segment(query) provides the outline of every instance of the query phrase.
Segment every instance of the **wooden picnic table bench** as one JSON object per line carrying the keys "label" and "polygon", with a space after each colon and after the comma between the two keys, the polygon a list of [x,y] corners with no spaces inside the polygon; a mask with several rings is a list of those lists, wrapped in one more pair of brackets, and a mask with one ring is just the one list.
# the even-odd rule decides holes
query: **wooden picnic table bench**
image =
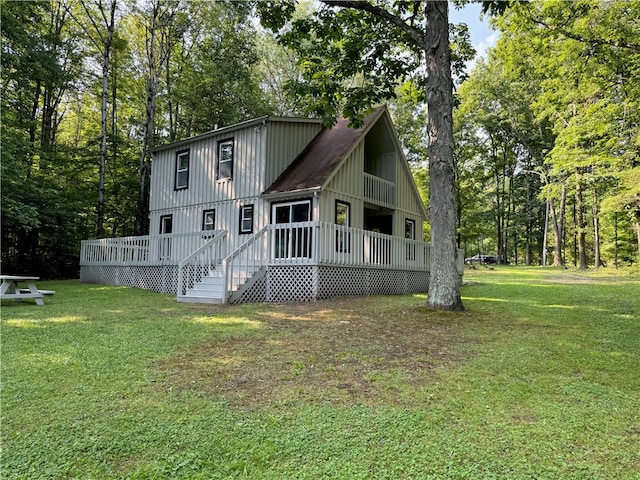
{"label": "wooden picnic table bench", "polygon": [[[2,281],[0,289],[0,299],[13,299],[19,301],[28,298],[33,298],[37,305],[44,305],[43,296],[45,292],[40,290],[36,287],[35,282],[40,277],[26,276],[0,275],[0,280]],[[18,287],[18,282],[26,282],[28,289],[22,289]]]}

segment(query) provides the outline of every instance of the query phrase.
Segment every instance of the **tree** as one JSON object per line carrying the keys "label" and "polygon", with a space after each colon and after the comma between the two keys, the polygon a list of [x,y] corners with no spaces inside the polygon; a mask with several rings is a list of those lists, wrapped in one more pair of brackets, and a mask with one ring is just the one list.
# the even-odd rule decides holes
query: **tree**
{"label": "tree", "polygon": [[157,100],[164,66],[166,65],[166,58],[170,51],[170,44],[169,39],[179,1],[155,0],[150,0],[150,4],[146,5],[147,9],[139,11],[139,18],[143,25],[145,35],[144,39],[145,43],[146,89],[145,117],[142,129],[142,140],[139,158],[139,190],[135,222],[135,235],[148,234],[149,197],[151,161],[149,151],[154,145]]}
{"label": "tree", "polygon": [[537,78],[540,86],[539,93],[530,105],[538,121],[545,121],[553,125],[553,142],[546,148],[545,173],[549,181],[543,192],[549,200],[560,202],[560,212],[551,204],[552,222],[556,233],[555,252],[556,260],[562,256],[557,243],[565,230],[563,223],[565,198],[572,202],[575,245],[574,261],[582,268],[587,268],[591,254],[595,267],[601,264],[601,244],[606,241],[602,236],[601,203],[614,192],[620,178],[617,174],[635,166],[637,162],[637,134],[639,122],[637,104],[639,95],[637,77],[640,66],[640,48],[638,44],[640,8],[637,2],[612,1],[604,2],[586,0],[572,3],[537,1],[518,5],[500,18],[498,25],[503,32],[502,39],[518,51],[527,55],[512,55],[512,64],[520,65]]}
{"label": "tree", "polygon": [[75,151],[60,144],[58,139],[67,110],[66,103],[69,94],[80,81],[82,60],[78,32],[74,30],[64,7],[60,2],[2,2],[0,10],[2,17],[2,93],[1,97],[2,131],[2,263],[4,271],[37,273],[43,276],[61,275],[68,276],[75,275],[78,246],[74,241],[74,232],[83,228],[81,217],[86,207],[76,199],[84,199],[83,185],[67,183],[64,173]]}
{"label": "tree", "polygon": [[[455,164],[453,154],[452,108],[453,104],[451,58],[447,2],[428,1],[424,2],[376,2],[332,0],[322,0],[323,8],[313,17],[294,21],[290,29],[279,36],[284,43],[298,51],[304,68],[304,83],[290,85],[294,92],[316,98],[313,112],[330,124],[339,113],[352,119],[352,125],[359,125],[363,114],[369,106],[394,97],[398,80],[412,80],[422,87],[428,107],[429,165],[430,187],[431,262],[428,307],[446,310],[463,310],[459,289],[459,278],[456,268],[456,219]],[[281,29],[294,10],[294,2],[263,2],[262,21],[275,30]]]}
{"label": "tree", "polygon": [[[107,127],[108,113],[107,109],[108,93],[109,64],[111,55],[111,49],[114,37],[117,0],[109,0],[108,6],[100,0],[95,4],[90,4],[82,0],[80,2],[89,25],[85,25],[74,16],[75,20],[83,29],[101,57],[101,78],[102,82],[101,99],[101,138],[99,168],[97,216],[97,229],[96,234],[97,238],[102,238],[104,234],[105,177],[105,169],[107,153]],[[68,11],[73,15],[72,11],[67,7]]]}

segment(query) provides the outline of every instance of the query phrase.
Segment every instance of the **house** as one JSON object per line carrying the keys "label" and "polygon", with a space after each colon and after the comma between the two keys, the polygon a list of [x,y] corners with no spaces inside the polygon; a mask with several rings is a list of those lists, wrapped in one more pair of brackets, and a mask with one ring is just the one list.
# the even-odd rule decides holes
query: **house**
{"label": "house", "polygon": [[[347,119],[340,119],[334,127],[326,130],[317,119],[262,117],[155,148],[152,166],[150,204],[150,236],[83,241],[81,252],[81,282],[132,286],[176,295],[179,301],[222,303],[232,302],[305,301],[335,296],[427,292],[429,275],[429,244],[422,242],[426,214],[386,107],[380,107],[365,117],[362,128],[350,129]],[[460,253],[459,272],[464,270]]]}

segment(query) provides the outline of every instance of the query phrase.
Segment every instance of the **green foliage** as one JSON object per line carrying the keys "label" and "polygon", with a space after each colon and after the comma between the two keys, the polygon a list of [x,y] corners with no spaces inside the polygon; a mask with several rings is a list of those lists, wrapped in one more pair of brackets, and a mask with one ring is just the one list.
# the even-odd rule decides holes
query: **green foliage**
{"label": "green foliage", "polygon": [[[310,114],[323,118],[326,124],[331,125],[339,115],[350,118],[354,126],[359,126],[363,116],[370,107],[396,98],[398,84],[412,82],[423,103],[426,99],[426,80],[423,66],[424,58],[424,45],[392,22],[373,13],[350,8],[334,9],[330,2],[323,3],[314,14],[292,19],[290,27],[283,28],[294,12],[293,2],[260,2],[263,24],[279,33],[280,42],[295,51],[300,59],[302,70],[300,79],[290,79],[285,86],[293,96],[314,99],[308,109]],[[452,47],[452,64],[455,72],[462,76],[464,65],[475,53],[470,45],[469,34],[466,25],[455,25],[450,32]],[[424,9],[414,2],[378,2],[377,6],[402,19],[418,32],[425,24]]]}
{"label": "green foliage", "polygon": [[590,274],[561,269],[499,267],[467,270],[462,292],[467,310],[462,314],[426,310],[423,296],[337,299],[304,304],[219,306],[178,304],[173,297],[140,290],[62,282],[43,282],[39,287],[57,291],[41,308],[30,302],[2,301],[2,380],[3,478],[207,478],[466,478],[633,479],[640,474],[637,452],[640,343],[638,323],[640,276],[607,268]]}
{"label": "green foliage", "polygon": [[[638,84],[627,75],[640,69],[637,20],[640,16],[637,5],[621,1],[607,2],[585,1],[577,2],[538,1],[518,3],[505,10],[495,23],[501,32],[501,39],[491,53],[486,65],[480,65],[459,91],[458,128],[472,130],[469,134],[460,133],[461,138],[473,138],[478,129],[477,150],[462,149],[460,180],[474,174],[472,158],[484,158],[487,165],[496,149],[481,147],[500,141],[501,151],[516,157],[516,171],[535,171],[540,181],[536,183],[535,176],[524,182],[513,179],[515,190],[509,191],[507,200],[514,202],[512,233],[538,232],[533,240],[540,255],[543,220],[539,202],[546,201],[565,221],[556,234],[567,257],[575,256],[567,245],[578,232],[586,233],[584,247],[597,266],[598,241],[594,225],[598,224],[606,234],[598,240],[604,247],[606,260],[612,261],[625,251],[624,257],[634,250],[634,241],[618,243],[611,237],[613,215],[600,216],[601,208],[610,213],[615,204],[619,215],[626,208],[610,198],[628,198],[631,193],[622,173],[636,166],[638,155],[637,135],[639,122],[637,103],[639,98]],[[467,195],[462,191],[462,200],[472,207],[470,213],[482,213],[473,206],[473,195]],[[577,212],[572,215],[561,209],[561,197],[566,194],[570,202],[564,207]],[[627,223],[622,238],[633,239],[628,233],[636,226]],[[527,193],[517,198],[518,185]],[[537,193],[531,200],[530,187]],[[588,198],[585,204],[576,196]],[[488,202],[480,202],[480,206],[486,208]],[[616,249],[607,248],[615,242]]]}
{"label": "green foliage", "polygon": [[[101,106],[102,76],[96,31],[82,5],[53,0],[45,2],[2,2],[2,135],[2,262],[4,272],[24,272],[49,277],[77,277],[80,241],[96,233],[101,132]],[[261,89],[257,66],[255,24],[248,19],[254,4],[246,2],[154,2],[163,8],[175,9],[164,39],[170,51],[165,63],[158,66],[160,80],[153,139],[156,144],[204,132],[218,125],[231,124],[273,111]],[[137,200],[140,189],[139,170],[146,105],[146,31],[136,18],[137,12],[153,7],[150,2],[138,2],[132,10],[119,1],[107,82],[107,149],[106,156],[104,229],[107,236],[133,234]]]}

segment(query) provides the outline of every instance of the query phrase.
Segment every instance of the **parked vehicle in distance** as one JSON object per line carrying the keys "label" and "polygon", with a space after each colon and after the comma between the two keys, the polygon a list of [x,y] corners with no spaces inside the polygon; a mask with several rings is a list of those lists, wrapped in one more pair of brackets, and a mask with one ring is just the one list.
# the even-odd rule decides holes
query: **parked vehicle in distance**
{"label": "parked vehicle in distance", "polygon": [[465,258],[465,263],[470,264],[478,263],[479,264],[497,264],[497,256],[491,255],[482,255],[478,254],[471,257]]}

